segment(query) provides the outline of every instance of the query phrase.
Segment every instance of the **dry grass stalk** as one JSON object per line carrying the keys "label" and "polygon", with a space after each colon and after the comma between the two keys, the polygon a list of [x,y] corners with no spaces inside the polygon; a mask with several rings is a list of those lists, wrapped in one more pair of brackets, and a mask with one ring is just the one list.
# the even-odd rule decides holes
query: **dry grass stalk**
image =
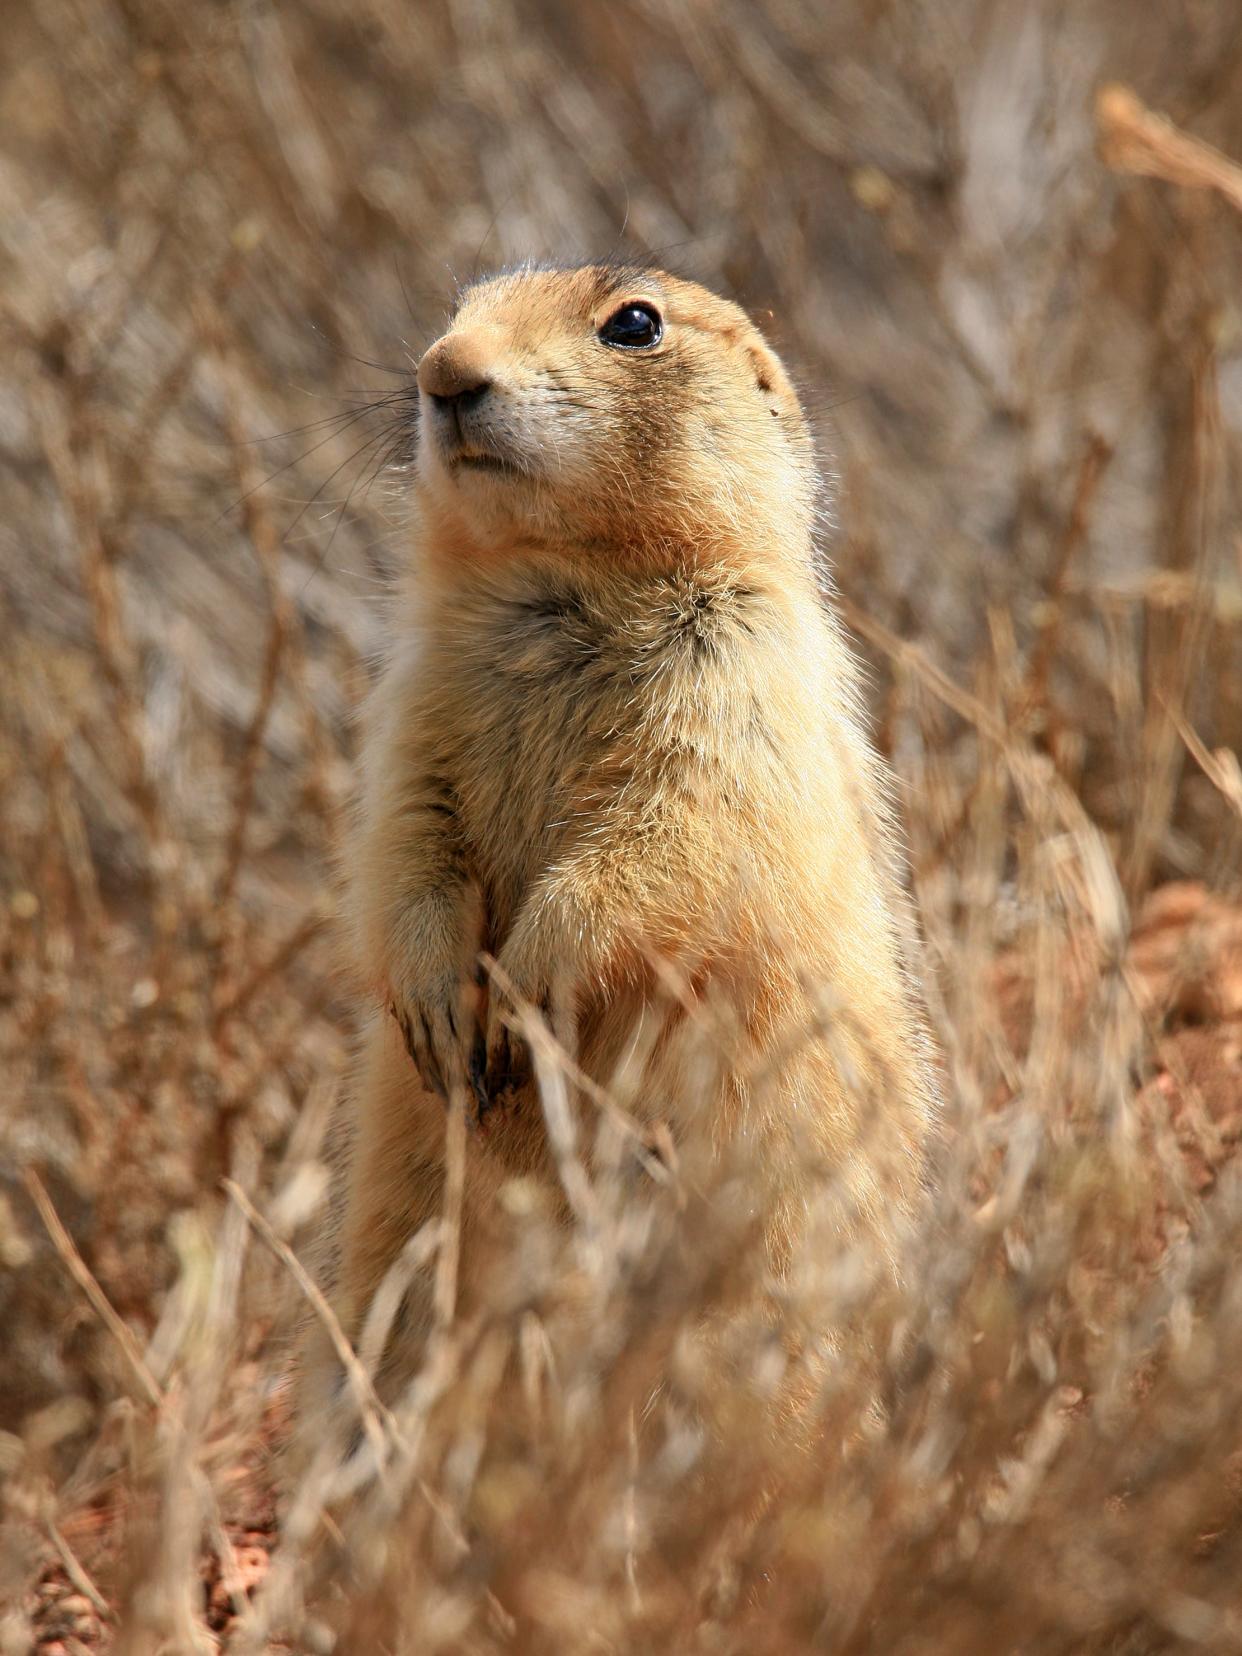
{"label": "dry grass stalk", "polygon": [[1167,118],[1148,109],[1130,88],[1112,83],[1100,89],[1095,103],[1102,158],[1114,170],[1155,178],[1187,188],[1215,190],[1237,211],[1242,212],[1242,167],[1210,145],[1181,131]]}
{"label": "dry grass stalk", "polygon": [[163,1403],[163,1392],[148,1367],[131,1331],[113,1307],[94,1276],[86,1265],[59,1217],[37,1173],[28,1167],[23,1176],[26,1187],[65,1266],[112,1337],[124,1358],[139,1391],[156,1409]]}
{"label": "dry grass stalk", "polygon": [[326,1331],[351,1387],[359,1416],[376,1457],[377,1464],[382,1464],[386,1453],[385,1430],[392,1431],[395,1425],[391,1413],[377,1397],[370,1376],[351,1346],[326,1298],[289,1245],[278,1236],[269,1223],[258,1211],[243,1190],[232,1180],[225,1180],[224,1188],[265,1244],[285,1267]]}

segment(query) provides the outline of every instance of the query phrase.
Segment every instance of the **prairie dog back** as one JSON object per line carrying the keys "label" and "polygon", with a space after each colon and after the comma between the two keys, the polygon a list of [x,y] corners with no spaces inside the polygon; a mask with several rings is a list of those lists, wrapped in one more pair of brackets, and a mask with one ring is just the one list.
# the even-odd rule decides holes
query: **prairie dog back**
{"label": "prairie dog back", "polygon": [[[589,1079],[605,1089],[642,1052],[630,1109],[667,1128],[689,1163],[705,1166],[744,1143],[753,1173],[749,1195],[774,1273],[790,1268],[826,1185],[837,1191],[830,1224],[866,1239],[885,1269],[916,1196],[933,1099],[922,1019],[902,951],[899,862],[881,767],[864,732],[856,670],[816,570],[812,533],[818,483],[807,425],[781,362],[741,310],[696,285],[656,271],[604,266],[519,270],[475,285],[418,366],[420,421],[411,562],[367,725],[360,804],[348,863],[351,938],[373,1002],[352,1098],[355,1127],[340,1245],[338,1309],[352,1332],[401,1246],[443,1204],[446,1100],[465,1100],[473,1126],[468,1136],[461,1283],[468,1298],[490,1204],[515,1170],[552,1172],[524,1046],[508,1012],[515,1003],[539,1008]],[[701,1010],[721,1033],[705,1063]],[[411,1312],[403,1338],[414,1343],[425,1317]]]}

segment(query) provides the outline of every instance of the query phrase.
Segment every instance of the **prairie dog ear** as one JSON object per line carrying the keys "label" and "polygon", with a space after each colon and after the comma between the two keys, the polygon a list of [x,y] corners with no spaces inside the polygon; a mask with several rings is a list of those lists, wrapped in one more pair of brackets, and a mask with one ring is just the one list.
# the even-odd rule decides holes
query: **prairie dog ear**
{"label": "prairie dog ear", "polygon": [[[753,343],[747,346],[747,354],[756,387],[760,394],[774,402],[778,402],[789,395],[791,389],[781,363],[773,351],[761,343]],[[772,413],[779,413],[778,407],[772,405]]]}
{"label": "prairie dog ear", "polygon": [[751,344],[746,348],[757,387],[765,395],[771,393],[776,383],[776,366],[771,354],[766,348],[756,344]]}

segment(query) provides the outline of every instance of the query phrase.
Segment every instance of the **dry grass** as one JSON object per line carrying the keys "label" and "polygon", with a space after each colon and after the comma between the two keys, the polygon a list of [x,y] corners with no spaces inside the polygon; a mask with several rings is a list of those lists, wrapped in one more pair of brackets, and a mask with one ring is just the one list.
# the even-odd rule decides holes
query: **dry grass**
{"label": "dry grass", "polygon": [[[6,677],[0,708],[0,1041],[7,1087],[0,1122],[0,1652],[344,1651],[1127,1652],[1242,1650],[1242,1197],[1229,1166],[1242,1126],[1242,539],[1241,217],[1230,209],[1242,150],[1242,60],[1232,0],[1134,8],[1116,0],[916,0],[897,6],[442,0],[174,6],[170,0],[43,0],[9,8],[0,78],[0,621]],[[788,1293],[787,1328],[804,1336],[802,1441],[771,1429],[770,1397],[800,1383],[771,1330],[741,1328],[710,1358],[695,1331],[754,1267],[727,1193],[576,1173],[580,1218],[566,1235],[517,1187],[487,1316],[444,1319],[416,1389],[390,1414],[356,1367],[353,1394],[385,1476],[342,1505],[334,1461],[309,1469],[277,1528],[271,1489],[290,1336],[308,1302],[296,1268],[323,1219],[323,1144],[346,1058],[349,995],[333,974],[330,862],[383,582],[401,550],[400,401],[382,403],[474,264],[620,243],[701,276],[762,311],[816,403],[841,477],[836,563],[850,621],[872,660],[880,735],[899,769],[949,1101],[935,1207],[909,1249],[906,1292],[877,1300],[848,1256]],[[1099,103],[1107,167],[1095,152],[1094,92],[1120,80],[1182,132],[1112,90]],[[452,1228],[420,1239],[406,1269],[451,1257]],[[827,1359],[813,1337],[850,1317],[859,1337]]]}

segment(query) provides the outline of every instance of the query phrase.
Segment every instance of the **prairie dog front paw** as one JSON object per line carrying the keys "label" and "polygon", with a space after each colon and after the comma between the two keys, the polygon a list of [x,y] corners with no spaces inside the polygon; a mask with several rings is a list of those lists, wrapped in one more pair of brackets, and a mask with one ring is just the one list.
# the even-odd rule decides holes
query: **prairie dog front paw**
{"label": "prairie dog front paw", "polygon": [[480,1103],[484,1097],[485,1046],[482,1028],[485,977],[480,962],[481,912],[464,891],[448,901],[442,894],[408,908],[389,929],[389,962],[385,978],[387,1009],[400,1030],[407,1050],[424,1084],[448,1103],[457,1088],[468,1088]]}
{"label": "prairie dog front paw", "polygon": [[387,1008],[401,1032],[407,1051],[424,1084],[448,1103],[457,1089],[468,1088],[481,1112],[487,1107],[485,1042],[480,1021],[481,990],[476,982],[445,977],[434,984],[391,990]]}

